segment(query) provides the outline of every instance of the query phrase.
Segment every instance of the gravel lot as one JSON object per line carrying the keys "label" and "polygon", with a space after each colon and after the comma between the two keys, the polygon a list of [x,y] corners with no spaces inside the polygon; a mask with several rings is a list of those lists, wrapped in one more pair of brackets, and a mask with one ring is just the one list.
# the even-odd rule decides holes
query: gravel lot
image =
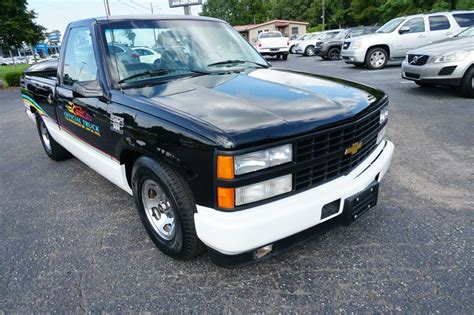
{"label": "gravel lot", "polygon": [[33,124],[24,113],[18,89],[0,90],[0,131],[1,137],[0,170],[0,312],[119,312],[128,311],[181,312],[293,312],[300,313],[331,312],[474,313],[473,279],[474,157],[474,101],[459,97],[454,90],[447,88],[423,89],[400,78],[400,67],[392,67],[376,72],[356,68],[341,62],[325,62],[318,59],[290,56],[288,61],[272,61],[274,66],[295,69],[354,80],[385,90],[391,99],[390,116],[387,135],[395,144],[396,150],[392,166],[382,184],[379,206],[349,227],[338,227],[301,247],[261,263],[240,269],[228,270],[213,265],[206,254],[190,262],[175,261],[161,253],[148,238],[140,222],[131,198],[76,159],[56,163],[45,156]]}

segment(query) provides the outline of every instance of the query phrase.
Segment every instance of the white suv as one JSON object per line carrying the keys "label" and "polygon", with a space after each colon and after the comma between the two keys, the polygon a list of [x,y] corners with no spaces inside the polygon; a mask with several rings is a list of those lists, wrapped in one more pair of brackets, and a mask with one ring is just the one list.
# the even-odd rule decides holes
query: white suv
{"label": "white suv", "polygon": [[391,20],[378,29],[376,33],[351,39],[344,42],[341,57],[347,63],[358,66],[366,65],[369,69],[382,69],[388,64],[401,64],[405,58],[407,51],[453,36],[457,34],[466,28],[474,25],[474,11],[455,11],[451,12],[444,12],[416,15],[396,18]]}

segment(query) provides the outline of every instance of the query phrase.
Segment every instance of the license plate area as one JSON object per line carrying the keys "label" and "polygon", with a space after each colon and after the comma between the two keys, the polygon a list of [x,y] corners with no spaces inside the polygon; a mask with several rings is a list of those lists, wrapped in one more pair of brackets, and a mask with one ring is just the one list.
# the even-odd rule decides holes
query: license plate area
{"label": "license plate area", "polygon": [[350,225],[354,221],[358,219],[370,209],[374,207],[377,203],[378,199],[379,183],[375,181],[366,188],[366,189],[359,193],[350,197],[345,199],[343,214],[341,216],[341,224],[346,225]]}
{"label": "license plate area", "polygon": [[270,51],[275,52],[279,51],[279,48],[271,48]]}

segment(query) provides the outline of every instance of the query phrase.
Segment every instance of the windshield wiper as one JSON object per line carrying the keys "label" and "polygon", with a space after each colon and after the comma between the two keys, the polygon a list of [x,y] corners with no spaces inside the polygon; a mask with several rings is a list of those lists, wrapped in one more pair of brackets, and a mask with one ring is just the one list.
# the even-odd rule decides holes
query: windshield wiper
{"label": "windshield wiper", "polygon": [[151,77],[156,77],[174,71],[185,71],[189,73],[200,74],[204,75],[209,74],[212,72],[187,69],[160,69],[158,70],[150,70],[136,74],[130,76],[125,78],[118,81],[119,84],[137,78],[146,76]]}
{"label": "windshield wiper", "polygon": [[262,64],[257,62],[244,60],[223,60],[225,61],[221,61],[209,64],[206,66],[208,67],[221,65],[232,64],[237,64],[250,63],[264,68],[268,68],[268,65]]}

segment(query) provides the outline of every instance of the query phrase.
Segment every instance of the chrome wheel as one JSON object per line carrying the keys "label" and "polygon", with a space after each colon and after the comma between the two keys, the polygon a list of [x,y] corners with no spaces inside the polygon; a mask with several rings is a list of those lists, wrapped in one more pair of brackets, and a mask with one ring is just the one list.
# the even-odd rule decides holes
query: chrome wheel
{"label": "chrome wheel", "polygon": [[51,152],[52,149],[51,146],[50,136],[48,131],[43,121],[41,119],[39,122],[39,126],[42,139],[45,146],[48,151]]}
{"label": "chrome wheel", "polygon": [[314,51],[314,47],[310,46],[311,47],[307,47],[306,51],[306,55],[309,56],[314,56],[315,52]]}
{"label": "chrome wheel", "polygon": [[148,220],[156,233],[165,240],[170,240],[174,238],[176,230],[175,223],[175,218],[171,203],[167,195],[164,191],[161,186],[151,179],[148,179],[143,183],[141,192],[143,205]]}
{"label": "chrome wheel", "polygon": [[379,68],[383,66],[385,64],[386,58],[385,54],[381,51],[377,50],[378,51],[374,51],[370,56],[370,62],[371,66],[375,68]]}

